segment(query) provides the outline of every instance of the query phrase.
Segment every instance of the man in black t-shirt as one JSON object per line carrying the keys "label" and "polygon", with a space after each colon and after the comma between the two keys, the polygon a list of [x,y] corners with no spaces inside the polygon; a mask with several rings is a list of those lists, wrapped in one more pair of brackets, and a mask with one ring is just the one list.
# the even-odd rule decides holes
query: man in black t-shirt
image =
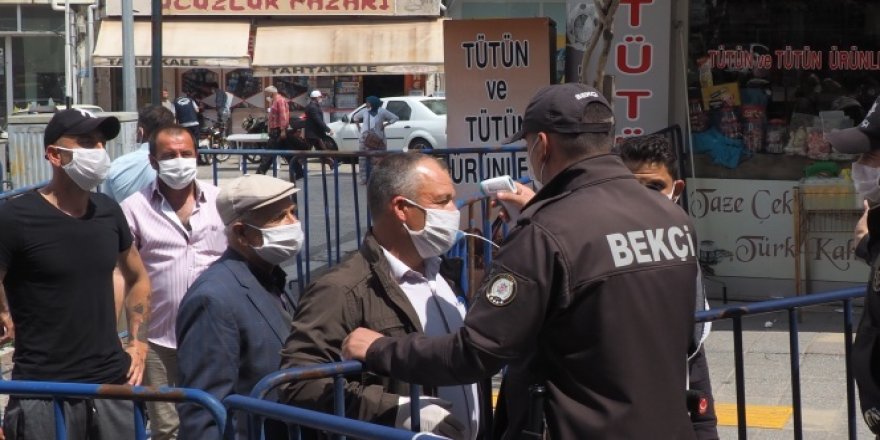
{"label": "man in black t-shirt", "polygon": [[[0,277],[3,287],[0,297],[0,321],[6,338],[15,340],[13,379],[24,380],[140,385],[146,351],[146,335],[150,289],[148,277],[131,237],[124,215],[118,205],[105,195],[91,192],[106,177],[110,162],[103,145],[118,134],[121,125],[115,117],[98,118],[82,110],[72,109],[58,112],[47,125],[44,137],[45,155],[52,168],[52,177],[48,185],[37,192],[27,193],[0,205]],[[134,431],[131,401],[93,400],[65,401],[66,425],[70,439],[109,438],[130,438]],[[41,439],[54,437],[53,401],[12,397],[9,402],[4,420],[5,435],[17,439]],[[113,268],[118,265],[128,286],[126,309],[131,339],[124,348],[117,336],[112,279]]]}

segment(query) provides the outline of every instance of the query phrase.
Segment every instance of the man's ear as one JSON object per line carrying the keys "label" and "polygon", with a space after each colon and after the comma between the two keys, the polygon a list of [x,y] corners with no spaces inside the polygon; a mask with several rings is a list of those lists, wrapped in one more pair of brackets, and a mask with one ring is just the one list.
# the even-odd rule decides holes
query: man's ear
{"label": "man's ear", "polygon": [[151,167],[158,172],[159,171],[159,167],[158,162],[154,156],[150,155],[148,157]]}
{"label": "man's ear", "polygon": [[58,167],[62,167],[62,156],[61,156],[63,152],[55,148],[48,147],[45,151],[44,157],[49,161],[50,165]]}
{"label": "man's ear", "polygon": [[402,222],[406,221],[405,209],[408,205],[404,197],[400,196],[394,196],[390,202],[392,211],[394,216]]}
{"label": "man's ear", "polygon": [[686,181],[678,179],[680,180],[675,180],[673,183],[673,199],[677,201],[683,193],[685,189],[685,182]]}

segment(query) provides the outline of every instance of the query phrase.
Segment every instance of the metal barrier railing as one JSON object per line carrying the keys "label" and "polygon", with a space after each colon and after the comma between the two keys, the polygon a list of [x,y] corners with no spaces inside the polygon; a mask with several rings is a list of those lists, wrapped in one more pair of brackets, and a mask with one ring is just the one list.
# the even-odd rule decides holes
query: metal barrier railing
{"label": "metal barrier railing", "polygon": [[801,395],[798,330],[800,309],[805,307],[825,304],[842,302],[844,307],[843,334],[844,332],[847,405],[848,438],[852,440],[856,439],[856,396],[851,362],[853,326],[852,311],[852,301],[865,295],[867,289],[863,286],[834,291],[765,301],[696,312],[696,322],[716,321],[724,319],[732,319],[733,327],[738,439],[747,439],[747,430],[742,318],[746,316],[787,310],[789,326],[790,361],[792,392],[793,424],[794,439],[803,439],[803,417]]}
{"label": "metal barrier railing", "polygon": [[246,411],[250,413],[313,429],[330,432],[365,440],[388,440],[445,439],[429,433],[412,432],[341,417],[255,398],[235,395],[224,398],[223,402],[228,409],[226,436],[228,440],[234,439],[234,430],[230,427],[233,419],[232,411]]}
{"label": "metal barrier railing", "polygon": [[[334,381],[334,415],[345,418],[344,388],[346,375],[362,373],[363,369],[362,363],[357,361],[345,361],[341,362],[286,369],[266,375],[256,384],[250,394],[250,398],[265,399],[268,394],[280,385],[300,380],[308,380],[332,377]],[[263,433],[263,419],[257,415],[252,415],[249,419],[249,432],[252,440],[259,440]],[[413,432],[420,432],[420,414],[418,405],[411,405],[411,426]],[[410,401],[417,402],[420,397],[420,385],[410,385]],[[291,439],[300,439],[300,433],[296,426],[291,433]]]}
{"label": "metal barrier railing", "polygon": [[[200,405],[212,415],[221,433],[226,425],[226,410],[220,401],[202,390],[164,387],[160,388],[137,386],[102,384],[90,384],[12,380],[8,381],[0,380],[0,394],[6,394],[18,397],[49,397],[53,398],[55,417],[55,434],[57,440],[66,440],[67,436],[63,403],[65,399],[96,399],[129,400],[136,402],[154,401],[177,402],[190,402]],[[133,412],[136,440],[146,440],[146,426],[143,409],[135,403]]]}

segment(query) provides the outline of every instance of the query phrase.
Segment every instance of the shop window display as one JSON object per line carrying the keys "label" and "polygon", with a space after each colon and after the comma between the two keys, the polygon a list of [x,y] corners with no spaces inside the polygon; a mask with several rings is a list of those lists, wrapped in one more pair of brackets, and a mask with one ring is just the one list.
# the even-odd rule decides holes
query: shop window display
{"label": "shop window display", "polygon": [[199,102],[208,97],[213,95],[211,85],[219,82],[218,75],[216,72],[206,69],[192,69],[184,72],[181,76],[182,85],[180,90]]}
{"label": "shop window display", "polygon": [[880,51],[876,50],[880,37],[875,25],[880,15],[880,3],[865,1],[849,1],[844,8],[836,2],[817,0],[790,0],[769,2],[758,0],[692,0],[691,5],[688,70],[690,125],[694,142],[696,174],[701,177],[796,180],[802,177],[819,162],[834,162],[845,168],[855,157],[834,152],[823,136],[831,130],[850,127],[860,122],[880,91]]}
{"label": "shop window display", "polygon": [[263,88],[262,83],[262,79],[253,76],[253,70],[249,69],[236,69],[225,73],[225,87],[226,91],[231,93],[236,97],[245,102],[249,102],[250,98],[262,93]]}

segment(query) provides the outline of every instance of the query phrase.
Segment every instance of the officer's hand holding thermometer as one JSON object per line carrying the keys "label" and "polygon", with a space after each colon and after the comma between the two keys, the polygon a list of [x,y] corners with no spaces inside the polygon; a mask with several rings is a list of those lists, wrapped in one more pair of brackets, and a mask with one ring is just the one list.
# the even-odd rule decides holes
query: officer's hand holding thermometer
{"label": "officer's hand holding thermometer", "polygon": [[500,203],[502,207],[501,215],[504,220],[508,222],[515,223],[523,207],[534,197],[535,193],[531,188],[519,182],[514,180],[509,175],[505,175],[485,180],[479,183],[481,190],[484,194],[493,198],[492,204],[495,206]]}

